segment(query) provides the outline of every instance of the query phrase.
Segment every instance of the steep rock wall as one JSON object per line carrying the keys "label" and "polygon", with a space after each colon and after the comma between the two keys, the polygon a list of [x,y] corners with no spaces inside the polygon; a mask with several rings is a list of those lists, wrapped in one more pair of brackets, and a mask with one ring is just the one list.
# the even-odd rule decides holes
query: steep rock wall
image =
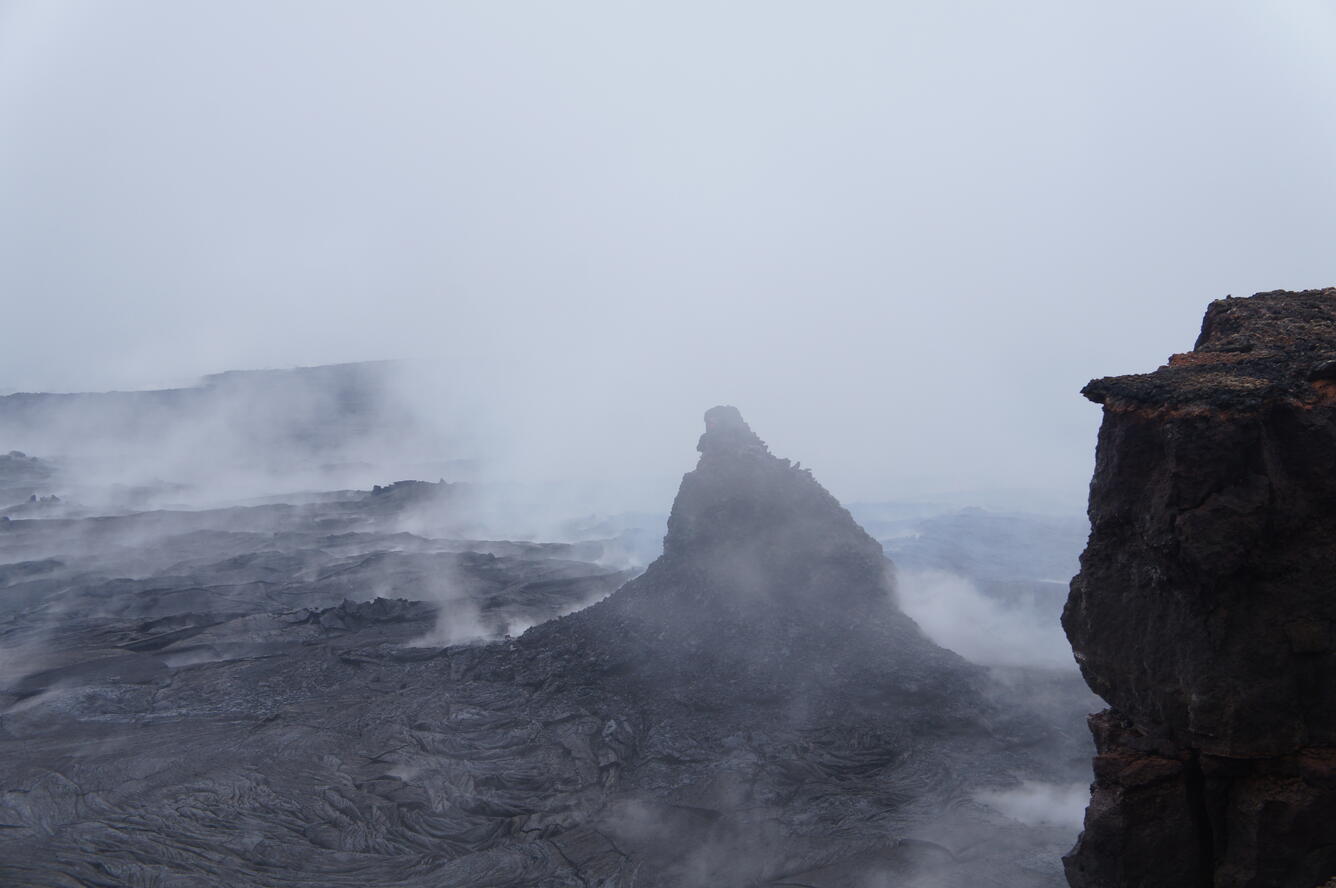
{"label": "steep rock wall", "polygon": [[1113,708],[1091,719],[1097,747],[1094,789],[1082,837],[1066,862],[1072,886],[1290,886],[1314,888],[1336,872],[1336,482],[1336,289],[1219,300],[1209,307],[1195,348],[1151,374],[1095,380],[1082,393],[1105,407],[1088,509],[1093,529],[1062,620],[1087,681]]}

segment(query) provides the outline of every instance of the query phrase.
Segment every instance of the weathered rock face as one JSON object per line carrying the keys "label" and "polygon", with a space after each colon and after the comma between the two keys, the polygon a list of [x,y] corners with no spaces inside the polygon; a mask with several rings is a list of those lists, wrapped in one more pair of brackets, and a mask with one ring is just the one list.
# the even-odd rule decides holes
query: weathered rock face
{"label": "weathered rock face", "polygon": [[1093,529],[1062,620],[1089,685],[1114,708],[1091,721],[1098,748],[1095,788],[1082,839],[1066,863],[1073,886],[1314,886],[1336,873],[1336,638],[1336,602],[1331,579],[1336,568],[1336,289],[1219,300],[1209,307],[1196,347],[1153,373],[1093,381],[1083,393],[1105,407],[1088,510]]}

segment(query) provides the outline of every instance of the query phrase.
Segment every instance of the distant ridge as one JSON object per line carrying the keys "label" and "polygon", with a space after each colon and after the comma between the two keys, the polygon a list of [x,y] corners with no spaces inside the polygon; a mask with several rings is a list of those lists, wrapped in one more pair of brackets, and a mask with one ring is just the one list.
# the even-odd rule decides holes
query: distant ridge
{"label": "distant ridge", "polygon": [[402,361],[387,359],[370,361],[298,366],[287,368],[268,368],[229,370],[202,375],[194,385],[151,388],[69,392],[35,392],[23,391],[0,395],[0,403],[9,398],[58,398],[162,395],[168,393],[189,392],[242,379],[254,379],[312,375],[321,376],[358,375],[388,371],[392,368],[402,365]]}
{"label": "distant ridge", "polygon": [[394,361],[378,361],[271,370],[241,370],[210,374],[191,387],[121,391],[69,393],[16,393],[0,397],[0,452],[19,450],[44,458],[58,458],[78,473],[96,466],[95,476],[133,482],[155,477],[179,480],[208,477],[228,467],[272,471],[290,465],[363,461],[390,450],[417,430],[421,418],[404,399]]}

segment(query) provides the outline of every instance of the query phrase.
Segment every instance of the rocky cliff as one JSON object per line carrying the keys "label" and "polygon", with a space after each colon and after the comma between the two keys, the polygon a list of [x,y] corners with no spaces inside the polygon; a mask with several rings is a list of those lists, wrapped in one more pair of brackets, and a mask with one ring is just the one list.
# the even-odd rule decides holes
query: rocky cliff
{"label": "rocky cliff", "polygon": [[1331,586],[1336,564],[1336,289],[1264,293],[1210,304],[1195,348],[1152,373],[1091,381],[1082,393],[1105,408],[1088,508],[1093,530],[1062,619],[1086,680],[1112,707],[1091,719],[1097,747],[1093,793],[1082,837],[1066,862],[1071,886],[1181,886],[1313,888],[1336,874],[1336,599]]}

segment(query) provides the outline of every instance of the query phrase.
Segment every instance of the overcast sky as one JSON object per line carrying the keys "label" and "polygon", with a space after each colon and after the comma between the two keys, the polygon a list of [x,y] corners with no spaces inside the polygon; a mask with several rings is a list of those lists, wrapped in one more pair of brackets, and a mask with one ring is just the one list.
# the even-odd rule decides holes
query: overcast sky
{"label": "overcast sky", "polygon": [[846,501],[1012,488],[1079,504],[1089,477],[1099,410],[1076,393],[1093,376],[1149,370],[1193,342],[1205,304],[1214,297],[1336,284],[1336,10],[1331,2],[685,2],[98,2],[0,2],[0,391],[130,388],[182,383],[206,372],[394,357],[428,358],[460,396],[486,400],[521,461],[539,474],[672,476],[690,467],[703,409],[734,402],[776,452],[801,460]]}

